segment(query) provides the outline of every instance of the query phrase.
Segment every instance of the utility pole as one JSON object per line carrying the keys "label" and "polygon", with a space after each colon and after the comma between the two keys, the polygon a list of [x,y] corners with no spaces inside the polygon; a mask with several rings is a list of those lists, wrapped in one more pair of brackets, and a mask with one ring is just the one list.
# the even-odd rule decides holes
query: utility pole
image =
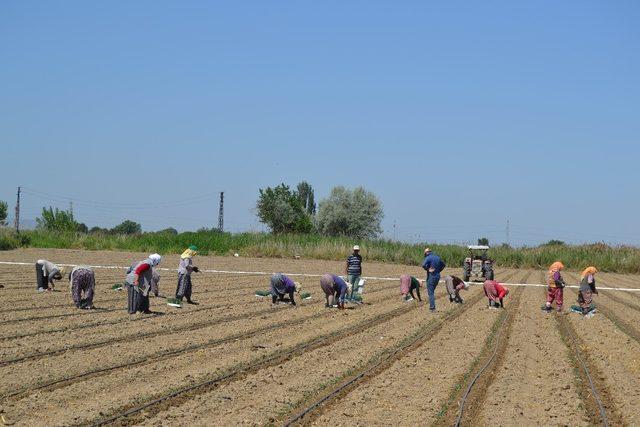
{"label": "utility pole", "polygon": [[224,192],[220,192],[219,216],[218,219],[218,230],[221,232],[225,231],[224,230],[223,226],[224,206]]}
{"label": "utility pole", "polygon": [[71,218],[73,218],[73,203],[71,199],[69,202],[69,211],[71,215]]}
{"label": "utility pole", "polygon": [[509,247],[510,245],[510,224],[509,220],[507,220],[506,227],[506,243]]}
{"label": "utility pole", "polygon": [[15,210],[15,227],[16,233],[19,233],[20,229],[20,202],[21,188],[19,185],[17,192],[17,200]]}
{"label": "utility pole", "polygon": [[393,227],[393,231],[394,241],[398,240],[397,239],[396,226],[396,220],[394,220]]}

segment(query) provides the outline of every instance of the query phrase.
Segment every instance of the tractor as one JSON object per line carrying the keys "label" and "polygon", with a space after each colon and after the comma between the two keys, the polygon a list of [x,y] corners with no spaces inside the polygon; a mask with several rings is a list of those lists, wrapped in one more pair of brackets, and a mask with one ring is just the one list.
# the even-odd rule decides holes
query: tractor
{"label": "tractor", "polygon": [[474,282],[482,282],[486,280],[494,280],[493,261],[488,256],[489,246],[477,245],[468,245],[469,255],[464,261],[464,270],[463,277],[465,282],[471,281]]}

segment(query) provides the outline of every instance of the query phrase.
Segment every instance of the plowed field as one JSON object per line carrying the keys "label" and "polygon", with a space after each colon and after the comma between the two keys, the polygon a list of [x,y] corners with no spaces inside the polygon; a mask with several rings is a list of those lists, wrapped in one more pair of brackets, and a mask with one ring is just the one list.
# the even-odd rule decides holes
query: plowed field
{"label": "plowed field", "polygon": [[[385,280],[406,273],[424,277],[420,267],[364,262],[366,285],[364,305],[348,305],[348,310],[325,309],[318,276],[299,278],[312,297],[294,307],[284,304],[271,307],[270,298],[257,298],[254,293],[269,288],[269,274],[277,271],[308,274],[343,273],[344,263],[312,260],[197,257],[199,268],[228,271],[224,273],[205,272],[193,275],[195,305],[171,309],[163,298],[151,298],[152,315],[126,313],[126,292],[110,290],[113,284],[124,280],[124,269],[97,268],[96,310],[86,311],[74,309],[66,280],[58,283],[55,292],[37,294],[33,262],[43,257],[57,263],[126,267],[147,254],[66,250],[23,250],[0,252],[0,261],[25,262],[29,265],[0,264],[0,379],[0,410],[6,425],[285,425],[291,423],[322,425],[452,425],[459,421],[464,425],[598,425],[606,419],[610,425],[640,425],[640,293],[602,290],[594,299],[599,311],[590,319],[566,310],[576,301],[576,289],[565,289],[565,313],[542,313],[545,287],[512,286],[503,310],[490,310],[480,285],[463,292],[464,304],[450,304],[442,283],[437,288],[437,312],[431,313],[425,303],[401,301],[398,280]],[[541,284],[542,271],[497,268],[496,279],[508,283]],[[171,297],[176,288],[178,255],[164,257],[160,293]],[[600,273],[597,278],[600,287],[640,288],[640,276]],[[565,273],[568,283],[577,284],[578,274]]]}

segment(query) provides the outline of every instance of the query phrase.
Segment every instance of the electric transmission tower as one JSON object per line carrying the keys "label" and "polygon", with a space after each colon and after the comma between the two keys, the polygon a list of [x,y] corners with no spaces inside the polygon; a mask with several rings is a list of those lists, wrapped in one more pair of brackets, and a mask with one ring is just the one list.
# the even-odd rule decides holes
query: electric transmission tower
{"label": "electric transmission tower", "polygon": [[225,231],[224,230],[223,226],[224,208],[224,192],[220,192],[219,214],[218,221],[218,230],[221,232]]}

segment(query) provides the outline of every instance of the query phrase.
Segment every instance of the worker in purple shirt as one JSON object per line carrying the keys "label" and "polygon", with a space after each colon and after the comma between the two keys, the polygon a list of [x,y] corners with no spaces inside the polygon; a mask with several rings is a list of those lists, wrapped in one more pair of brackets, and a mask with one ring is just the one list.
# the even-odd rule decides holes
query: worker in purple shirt
{"label": "worker in purple shirt", "polygon": [[295,306],[296,304],[294,297],[294,292],[299,293],[302,287],[300,283],[295,282],[287,276],[281,273],[275,273],[271,278],[271,287],[272,303],[276,304],[278,300],[284,301],[284,295],[288,294],[291,304]]}
{"label": "worker in purple shirt", "polygon": [[429,247],[424,250],[425,257],[422,264],[422,268],[427,271],[427,289],[429,301],[429,307],[431,312],[436,311],[435,300],[435,289],[439,282],[440,278],[440,274],[446,265],[442,259],[437,254],[433,253]]}
{"label": "worker in purple shirt", "polygon": [[345,300],[350,291],[350,284],[346,282],[339,276],[332,274],[324,274],[319,281],[322,289],[325,294],[326,303],[325,307],[332,307],[337,300],[338,309],[344,309]]}

